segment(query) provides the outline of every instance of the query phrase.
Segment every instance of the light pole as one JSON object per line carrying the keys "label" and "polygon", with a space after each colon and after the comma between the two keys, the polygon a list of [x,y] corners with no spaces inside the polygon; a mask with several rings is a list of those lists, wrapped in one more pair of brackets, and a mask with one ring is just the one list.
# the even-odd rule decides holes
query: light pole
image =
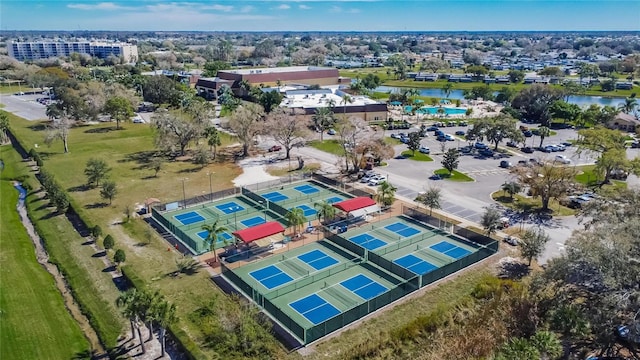
{"label": "light pole", "polygon": [[187,178],[183,178],[181,179],[182,181],[183,199],[183,209],[186,208],[186,196],[185,185],[185,181],[189,179]]}
{"label": "light pole", "polygon": [[213,176],[214,172],[207,172],[207,174],[209,178],[209,185],[210,189],[209,200],[212,201],[213,201],[212,183],[211,176],[212,174]]}

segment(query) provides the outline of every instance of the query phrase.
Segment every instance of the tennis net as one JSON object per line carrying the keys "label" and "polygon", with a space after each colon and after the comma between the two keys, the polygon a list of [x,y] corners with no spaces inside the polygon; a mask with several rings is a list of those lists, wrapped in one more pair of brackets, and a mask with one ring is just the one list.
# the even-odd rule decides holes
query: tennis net
{"label": "tennis net", "polygon": [[219,215],[215,213],[212,209],[205,207],[202,209],[207,215],[211,216],[214,221],[216,221],[219,219]]}
{"label": "tennis net", "polygon": [[340,301],[348,308],[354,307],[354,306],[358,305],[358,302],[344,295],[344,293],[332,286],[324,289],[325,292]]}
{"label": "tennis net", "polygon": [[294,260],[285,258],[283,254],[281,263],[285,265],[301,276],[305,276],[309,275],[309,271],[304,269],[300,265],[296,264]]}

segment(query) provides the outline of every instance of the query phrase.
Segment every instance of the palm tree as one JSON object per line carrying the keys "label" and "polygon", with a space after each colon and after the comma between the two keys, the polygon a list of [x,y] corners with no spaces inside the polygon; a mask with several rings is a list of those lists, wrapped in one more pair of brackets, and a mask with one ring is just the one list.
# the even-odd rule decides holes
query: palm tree
{"label": "palm tree", "polygon": [[395,193],[398,189],[392,185],[387,181],[383,181],[379,186],[375,195],[376,201],[387,207],[391,206],[395,200]]}
{"label": "palm tree", "polygon": [[289,224],[293,229],[294,233],[296,233],[298,228],[298,226],[302,225],[306,221],[306,217],[304,215],[304,211],[300,208],[295,207],[288,211],[285,217]]}
{"label": "palm tree", "polygon": [[521,192],[522,191],[522,187],[519,183],[515,182],[511,181],[513,182],[506,182],[502,185],[501,189],[510,195],[510,199],[513,200],[513,195]]}
{"label": "palm tree", "polygon": [[540,126],[538,129],[538,135],[540,138],[540,142],[539,147],[542,147],[543,142],[545,138],[546,137],[550,136],[550,130],[548,127],[544,126]]}
{"label": "palm tree", "polygon": [[480,223],[483,227],[487,236],[491,237],[498,229],[500,223],[501,213],[496,208],[488,207],[482,215]]}
{"label": "palm tree", "polygon": [[317,212],[317,216],[319,221],[324,220],[325,224],[329,220],[335,218],[337,211],[335,207],[330,203],[325,200],[315,203],[313,205]]}
{"label": "palm tree", "polygon": [[157,320],[156,306],[163,300],[162,295],[160,295],[158,291],[152,292],[144,291],[140,292],[139,309],[141,319],[146,326],[149,332],[149,335],[147,341],[153,340],[153,325]]}
{"label": "palm tree", "polygon": [[143,355],[146,351],[140,330],[139,322],[141,317],[141,306],[143,294],[135,288],[133,288],[120,295],[116,300],[116,305],[121,308],[123,313],[129,320],[131,325],[132,339],[135,340],[135,333],[137,332]]}
{"label": "palm tree", "polygon": [[453,89],[453,84],[448,82],[445,84],[444,84],[442,89],[441,89],[445,95],[446,98],[448,99]]}
{"label": "palm tree", "polygon": [[354,102],[353,98],[349,95],[348,94],[344,94],[340,103],[341,104],[343,105],[343,116],[345,120],[346,118],[347,103],[348,104],[350,104]]}
{"label": "palm tree", "polygon": [[332,109],[329,107],[320,107],[316,109],[314,115],[313,114],[312,119],[315,125],[320,131],[321,143],[323,140],[324,129],[325,130],[333,125],[334,119],[334,115]]}
{"label": "palm tree", "polygon": [[161,343],[161,357],[164,357],[166,348],[165,344],[166,332],[166,328],[177,321],[176,309],[175,305],[166,301],[161,301],[158,305],[156,309],[157,321],[161,331],[160,335]]}
{"label": "palm tree", "polygon": [[210,251],[214,251],[214,261],[218,262],[217,261],[216,247],[215,246],[217,241],[220,234],[225,232],[228,230],[225,226],[218,225],[219,219],[210,225],[205,224],[201,226],[201,230],[205,230],[208,232],[205,241],[209,241]]}
{"label": "palm tree", "polygon": [[625,102],[620,104],[618,108],[618,110],[619,110],[627,114],[629,114],[633,112],[638,106],[638,102],[637,102],[636,98],[629,97],[625,99]]}
{"label": "palm tree", "polygon": [[441,209],[441,205],[440,203],[442,196],[440,188],[430,188],[424,193],[419,195],[415,200],[421,203],[430,208],[430,212],[429,214],[431,217],[433,209]]}

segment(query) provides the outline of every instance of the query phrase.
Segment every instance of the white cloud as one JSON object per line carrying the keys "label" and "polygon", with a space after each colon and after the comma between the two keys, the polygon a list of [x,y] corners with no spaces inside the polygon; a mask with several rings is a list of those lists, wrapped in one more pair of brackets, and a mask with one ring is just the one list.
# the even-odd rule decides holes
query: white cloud
{"label": "white cloud", "polygon": [[255,7],[250,5],[247,5],[240,8],[240,12],[243,13],[248,13],[253,11],[254,9],[255,11]]}
{"label": "white cloud", "polygon": [[335,13],[339,13],[342,12],[343,9],[340,7],[335,5],[333,6],[329,9],[329,12]]}
{"label": "white cloud", "polygon": [[282,4],[278,6],[277,9],[282,10],[287,10],[291,8],[291,6],[287,4]]}
{"label": "white cloud", "polygon": [[234,7],[230,5],[223,5],[215,4],[213,5],[208,5],[200,7],[203,10],[212,10],[224,12],[229,12],[233,11]]}
{"label": "white cloud", "polygon": [[127,8],[116,4],[112,2],[100,2],[102,3],[90,4],[67,4],[67,8],[82,10],[120,10]]}
{"label": "white cloud", "polygon": [[307,5],[301,4],[300,6],[299,4],[299,9],[306,10],[312,9],[311,8],[311,7]]}
{"label": "white cloud", "polygon": [[349,9],[348,12],[353,14],[358,13],[362,12],[360,11],[362,10],[355,8],[351,8],[353,9]]}

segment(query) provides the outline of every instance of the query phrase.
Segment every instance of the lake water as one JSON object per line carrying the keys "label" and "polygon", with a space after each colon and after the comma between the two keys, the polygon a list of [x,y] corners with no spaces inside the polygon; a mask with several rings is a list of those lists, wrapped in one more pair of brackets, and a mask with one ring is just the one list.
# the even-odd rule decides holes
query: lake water
{"label": "lake water", "polygon": [[[585,108],[593,104],[597,104],[601,106],[609,105],[608,106],[616,107],[625,101],[625,97],[614,98],[591,96],[581,96],[573,95],[568,97],[568,102],[579,105],[581,107]],[[440,89],[429,88],[425,89],[417,89],[419,92],[419,96],[439,98],[445,98],[445,93]],[[373,91],[386,93],[389,92],[399,92],[404,88],[398,87],[384,86],[380,86]],[[450,100],[464,99],[463,90],[452,90],[449,96]]]}

